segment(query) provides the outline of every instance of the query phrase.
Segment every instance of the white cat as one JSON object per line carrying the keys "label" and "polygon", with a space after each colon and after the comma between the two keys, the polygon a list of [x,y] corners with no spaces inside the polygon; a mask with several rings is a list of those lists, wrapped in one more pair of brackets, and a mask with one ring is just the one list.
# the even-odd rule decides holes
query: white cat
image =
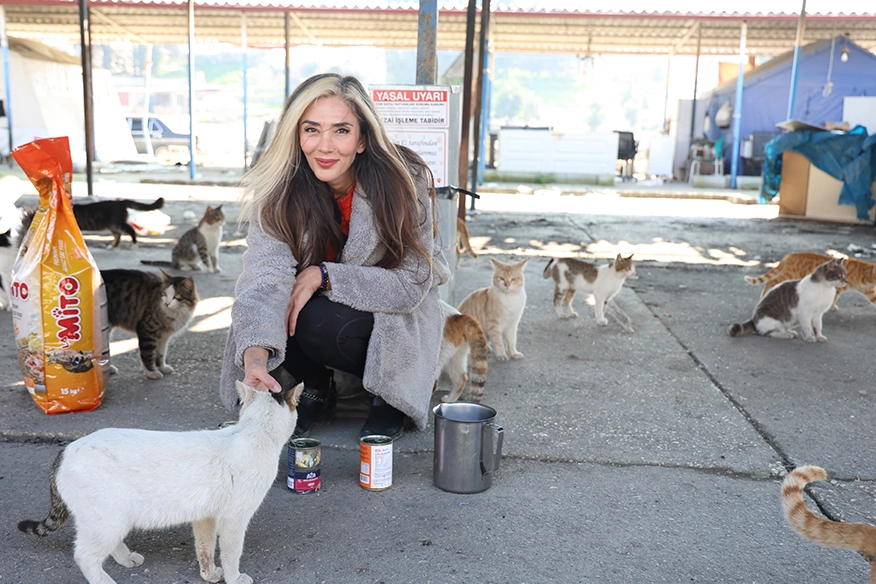
{"label": "white cat", "polygon": [[[114,584],[114,580],[101,567],[108,554],[124,567],[141,566],[144,556],[129,550],[123,540],[132,529],[157,529],[192,522],[201,578],[211,583],[223,580],[229,584],[252,584],[252,578],[238,571],[247,525],[276,479],[279,455],[293,431],[297,420],[296,407],[303,383],[283,396],[255,390],[239,382],[237,388],[242,405],[238,423],[220,429],[185,432],[167,432],[114,428],[102,429],[73,442],[57,456],[50,473],[51,508],[48,517],[41,522],[26,520],[19,523],[19,530],[43,536],[58,530],[71,514],[76,521],[75,559],[89,584]],[[217,534],[221,545],[221,569],[214,560]]]}
{"label": "white cat", "polygon": [[595,316],[598,325],[604,326],[608,324],[605,312],[608,303],[619,291],[627,278],[634,278],[636,274],[631,255],[625,258],[619,254],[607,264],[599,266],[583,260],[572,258],[551,259],[542,274],[545,279],[552,278],[555,284],[554,295],[554,305],[559,318],[572,318],[578,316],[571,305],[575,293],[579,291],[593,294],[595,303]]}

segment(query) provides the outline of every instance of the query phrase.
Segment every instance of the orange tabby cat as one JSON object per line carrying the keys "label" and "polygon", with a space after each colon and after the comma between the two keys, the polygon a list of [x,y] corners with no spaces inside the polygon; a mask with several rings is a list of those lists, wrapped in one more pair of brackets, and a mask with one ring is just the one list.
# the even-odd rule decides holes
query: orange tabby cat
{"label": "orange tabby cat", "polygon": [[507,263],[491,258],[494,269],[491,286],[473,291],[458,306],[459,312],[474,317],[486,333],[497,360],[520,359],[525,356],[516,349],[517,330],[526,302],[524,267],[527,261],[526,259],[514,264]]}
{"label": "orange tabby cat", "polygon": [[466,221],[459,217],[457,217],[457,222],[456,237],[457,241],[456,250],[456,260],[458,264],[463,252],[468,253],[473,258],[477,258],[478,254],[471,247],[469,239],[469,232],[467,228]]}
{"label": "orange tabby cat", "polygon": [[[778,265],[759,277],[746,276],[744,280],[753,285],[765,284],[761,297],[774,286],[784,281],[801,279],[813,271],[821,264],[834,258],[833,256],[809,252],[795,252],[787,254]],[[876,304],[876,264],[853,258],[845,258],[842,266],[846,268],[848,283],[844,286],[838,289],[831,310],[837,310],[836,303],[841,294],[850,290],[858,292],[866,297],[872,303]]]}
{"label": "orange tabby cat", "polygon": [[825,469],[814,466],[803,466],[795,469],[784,479],[781,494],[782,504],[786,518],[793,529],[802,536],[815,542],[830,547],[836,547],[859,551],[871,565],[869,584],[876,584],[876,527],[864,524],[837,522],[820,517],[808,509],[802,495],[804,487],[810,482],[827,479]]}
{"label": "orange tabby cat", "polygon": [[488,368],[488,343],[486,335],[476,319],[470,316],[460,314],[458,310],[441,300],[445,323],[436,374],[436,380],[433,392],[437,389],[438,379],[443,372],[450,380],[452,388],[448,395],[442,398],[442,402],[453,402],[458,400],[468,380],[469,361],[471,372],[469,402],[480,403],[483,396]]}

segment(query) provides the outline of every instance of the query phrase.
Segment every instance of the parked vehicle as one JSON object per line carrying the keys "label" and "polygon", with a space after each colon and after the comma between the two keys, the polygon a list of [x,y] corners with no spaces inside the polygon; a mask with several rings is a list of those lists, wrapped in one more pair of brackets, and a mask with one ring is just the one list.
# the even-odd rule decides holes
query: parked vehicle
{"label": "parked vehicle", "polygon": [[[179,162],[186,163],[190,160],[189,149],[189,133],[181,133],[172,129],[163,119],[156,117],[147,118],[147,125],[154,155],[157,159],[167,162]],[[138,152],[143,154],[147,152],[143,129],[143,118],[139,116],[128,116],[127,121]],[[196,135],[195,140],[195,148],[198,149],[198,139]]]}

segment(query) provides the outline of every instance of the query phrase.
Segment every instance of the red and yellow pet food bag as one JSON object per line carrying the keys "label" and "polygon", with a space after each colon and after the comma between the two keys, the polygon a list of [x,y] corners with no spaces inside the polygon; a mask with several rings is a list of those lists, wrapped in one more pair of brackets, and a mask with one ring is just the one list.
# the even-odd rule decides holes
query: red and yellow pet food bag
{"label": "red and yellow pet food bag", "polygon": [[37,139],[14,150],[12,155],[37,189],[40,197],[40,204],[13,266],[11,293],[14,331],[19,362],[27,389],[38,406],[47,414],[92,410],[102,403],[109,371],[109,355],[106,299],[99,270],[84,241],[73,213],[70,198],[72,167],[68,137]]}

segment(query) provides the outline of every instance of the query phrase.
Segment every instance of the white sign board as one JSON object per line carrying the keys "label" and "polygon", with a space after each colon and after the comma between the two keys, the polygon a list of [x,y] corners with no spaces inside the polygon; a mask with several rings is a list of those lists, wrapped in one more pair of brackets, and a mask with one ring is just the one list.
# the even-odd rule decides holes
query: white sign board
{"label": "white sign board", "polygon": [[436,188],[448,185],[448,175],[450,120],[450,88],[433,87],[381,86],[370,89],[372,98],[390,137],[394,142],[408,147],[420,154],[429,166],[434,176]]}

